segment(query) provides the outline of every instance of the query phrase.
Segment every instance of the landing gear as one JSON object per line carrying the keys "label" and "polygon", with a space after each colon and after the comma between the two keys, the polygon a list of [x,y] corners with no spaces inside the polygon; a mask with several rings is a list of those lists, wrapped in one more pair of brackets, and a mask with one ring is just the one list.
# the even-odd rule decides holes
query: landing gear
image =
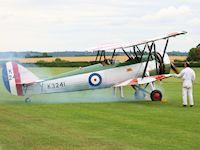
{"label": "landing gear", "polygon": [[135,91],[134,96],[136,100],[144,100],[146,95],[144,91],[139,89]]}
{"label": "landing gear", "polygon": [[161,101],[162,99],[162,95],[161,91],[157,90],[153,90],[150,95],[152,101]]}
{"label": "landing gear", "polygon": [[29,97],[25,99],[25,103],[30,103],[32,101],[30,97]]}
{"label": "landing gear", "polygon": [[[123,98],[124,98],[124,96],[123,87],[121,86],[119,87],[120,91],[120,97]],[[113,89],[114,93],[113,93],[116,98],[117,92],[117,87],[114,87]]]}
{"label": "landing gear", "polygon": [[[132,86],[135,91],[134,96],[136,100],[144,100],[146,97],[146,95],[149,95],[152,101],[161,101],[162,99],[162,95],[161,91],[155,89],[155,85],[153,83],[150,83],[146,84],[146,86],[142,88],[140,85],[138,85]],[[145,89],[149,86],[150,90]]]}
{"label": "landing gear", "polygon": [[140,85],[135,85],[131,87],[135,90],[134,97],[136,100],[145,100],[146,94],[148,94],[150,93],[146,90],[147,86],[146,86],[142,88],[142,86]]}

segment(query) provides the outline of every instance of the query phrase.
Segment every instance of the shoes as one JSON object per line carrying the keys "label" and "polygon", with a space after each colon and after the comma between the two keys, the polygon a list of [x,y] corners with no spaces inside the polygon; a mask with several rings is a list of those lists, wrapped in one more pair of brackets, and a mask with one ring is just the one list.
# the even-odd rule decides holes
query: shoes
{"label": "shoes", "polygon": [[[183,107],[186,107],[188,105],[183,105]],[[190,107],[193,107],[195,105],[190,105]]]}

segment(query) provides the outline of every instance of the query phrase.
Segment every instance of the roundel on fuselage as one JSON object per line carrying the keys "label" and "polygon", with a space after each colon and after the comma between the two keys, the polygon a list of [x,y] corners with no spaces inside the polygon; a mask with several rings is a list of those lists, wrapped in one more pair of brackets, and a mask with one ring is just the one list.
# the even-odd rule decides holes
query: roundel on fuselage
{"label": "roundel on fuselage", "polygon": [[100,74],[96,73],[92,73],[89,77],[89,79],[88,80],[90,85],[93,86],[99,86],[101,84],[102,80],[102,78]]}

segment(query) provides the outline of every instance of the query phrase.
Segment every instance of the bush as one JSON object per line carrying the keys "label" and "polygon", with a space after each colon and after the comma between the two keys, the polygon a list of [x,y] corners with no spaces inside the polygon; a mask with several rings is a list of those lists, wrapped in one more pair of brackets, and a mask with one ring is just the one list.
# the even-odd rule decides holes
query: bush
{"label": "bush", "polygon": [[61,62],[62,61],[61,58],[57,58],[56,57],[55,62]]}
{"label": "bush", "polygon": [[84,67],[89,66],[97,63],[95,62],[71,62],[60,60],[55,61],[51,62],[39,61],[35,63],[37,66],[44,67]]}

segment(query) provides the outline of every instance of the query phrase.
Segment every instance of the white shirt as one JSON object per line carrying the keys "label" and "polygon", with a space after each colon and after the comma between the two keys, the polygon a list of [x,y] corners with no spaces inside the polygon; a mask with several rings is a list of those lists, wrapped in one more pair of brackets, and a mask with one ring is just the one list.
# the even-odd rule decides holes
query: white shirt
{"label": "white shirt", "polygon": [[192,83],[195,79],[196,76],[194,71],[189,67],[187,67],[181,71],[177,76],[178,77],[182,78],[183,80],[183,87],[186,88],[191,88],[192,87]]}

